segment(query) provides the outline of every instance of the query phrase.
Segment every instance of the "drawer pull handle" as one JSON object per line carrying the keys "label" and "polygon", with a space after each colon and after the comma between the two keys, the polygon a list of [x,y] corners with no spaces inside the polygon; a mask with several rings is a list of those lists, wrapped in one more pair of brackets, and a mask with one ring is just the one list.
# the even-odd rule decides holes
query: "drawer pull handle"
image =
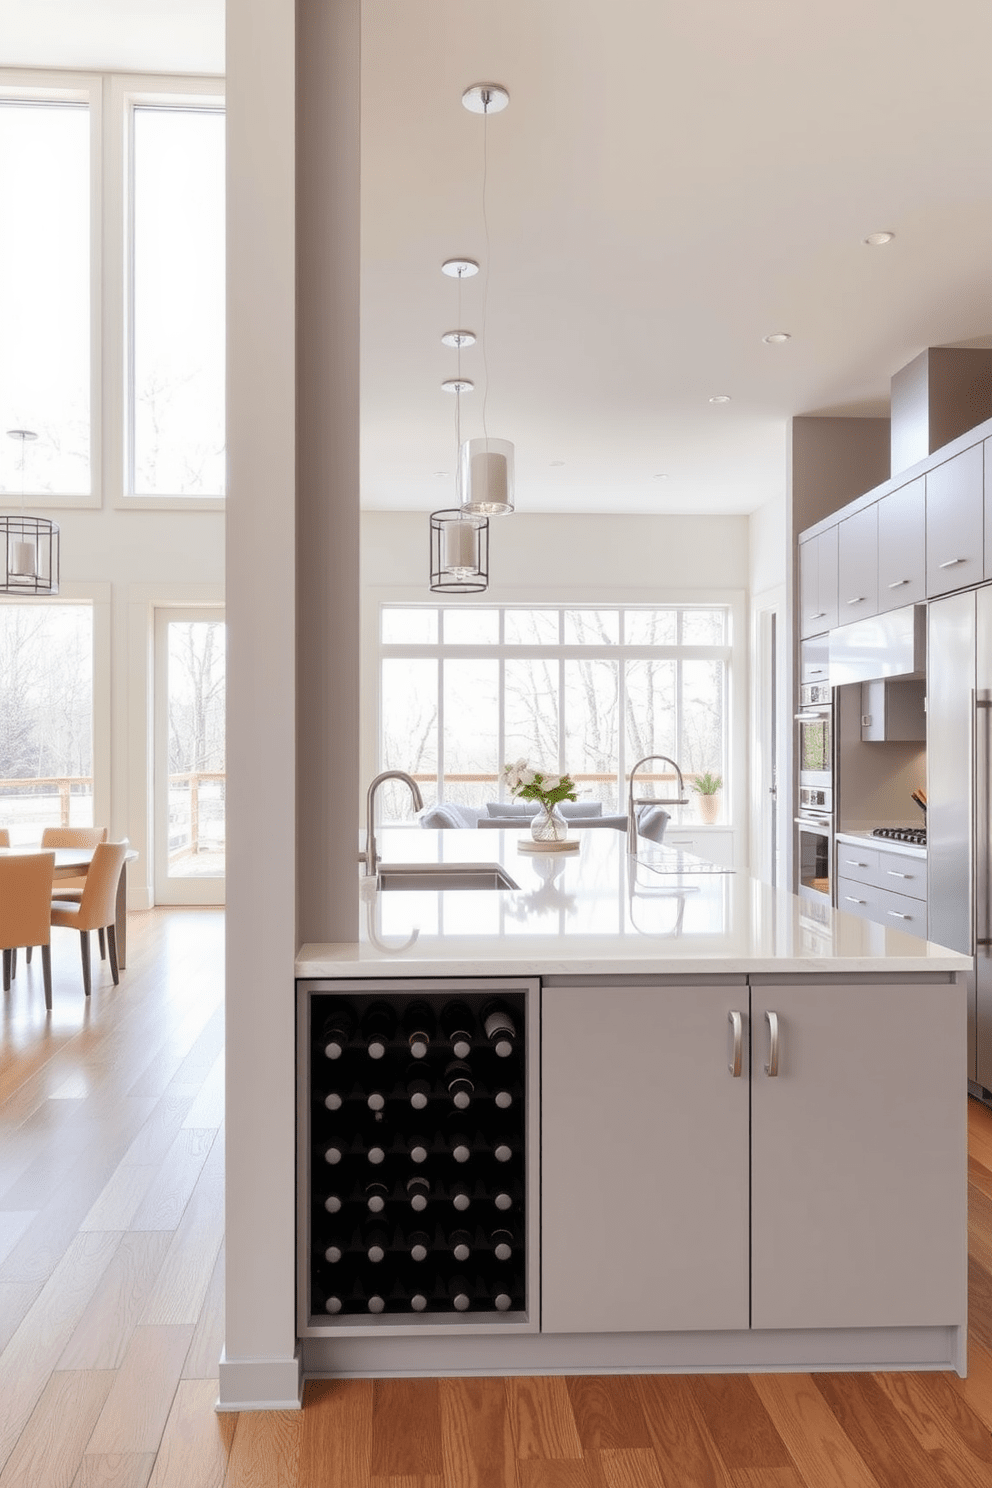
{"label": "drawer pull handle", "polygon": [[903,920],[908,920],[912,919],[912,915],[890,910],[887,912],[888,916],[899,918]]}
{"label": "drawer pull handle", "polygon": [[769,1031],[769,1053],[768,1062],[765,1067],[766,1074],[770,1077],[777,1077],[779,1070],[780,1039],[779,1034],[779,1021],[777,1013],[766,1009],[765,1015]]}
{"label": "drawer pull handle", "polygon": [[846,600],[846,605],[851,605],[865,602],[866,596],[858,596]]}
{"label": "drawer pull handle", "polygon": [[893,876],[905,880],[911,880],[912,875],[892,870],[887,870],[887,876]]}
{"label": "drawer pull handle", "polygon": [[827,612],[823,611],[814,612],[811,617],[813,619],[817,619],[826,617]]}
{"label": "drawer pull handle", "polygon": [[734,1078],[740,1078],[742,1069],[743,1023],[740,1011],[732,1010],[727,1015],[733,1031],[733,1045],[732,1058],[728,1068]]}
{"label": "drawer pull handle", "polygon": [[856,866],[860,868],[865,868],[869,866],[868,864],[857,860],[845,860],[845,864],[849,866]]}
{"label": "drawer pull handle", "polygon": [[867,902],[859,898],[854,897],[856,896],[845,895],[845,899],[850,902],[853,902],[857,904],[864,904]]}
{"label": "drawer pull handle", "polygon": [[941,563],[937,566],[941,569],[945,569],[968,561],[962,557],[957,557]]}
{"label": "drawer pull handle", "polygon": [[911,582],[907,577],[899,580],[891,582],[886,586],[890,589],[903,586]]}

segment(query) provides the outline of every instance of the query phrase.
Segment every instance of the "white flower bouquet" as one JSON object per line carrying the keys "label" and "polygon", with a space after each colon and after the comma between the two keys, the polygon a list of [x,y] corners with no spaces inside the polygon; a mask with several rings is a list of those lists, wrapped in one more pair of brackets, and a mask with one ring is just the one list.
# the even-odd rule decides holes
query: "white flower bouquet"
{"label": "white flower bouquet", "polygon": [[503,778],[512,795],[521,799],[533,801],[549,811],[564,800],[576,801],[577,797],[575,783],[568,774],[558,774],[530,767],[524,758],[511,763],[505,764],[503,768]]}

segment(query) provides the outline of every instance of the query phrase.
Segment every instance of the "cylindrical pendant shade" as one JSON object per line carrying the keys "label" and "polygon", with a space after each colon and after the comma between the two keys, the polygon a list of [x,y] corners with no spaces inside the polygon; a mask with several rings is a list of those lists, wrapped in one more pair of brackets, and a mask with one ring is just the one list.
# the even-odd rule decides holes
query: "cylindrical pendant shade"
{"label": "cylindrical pendant shade", "polygon": [[508,440],[483,437],[464,441],[460,450],[458,476],[458,494],[463,510],[488,516],[509,513],[514,510],[514,445]]}
{"label": "cylindrical pendant shade", "polygon": [[53,595],[59,593],[60,547],[60,530],[57,524],[45,518],[22,515],[0,517],[0,593],[27,595]]}
{"label": "cylindrical pendant shade", "polygon": [[431,540],[431,591],[445,593],[474,593],[484,591],[488,585],[488,520],[457,509],[434,512],[430,517]]}

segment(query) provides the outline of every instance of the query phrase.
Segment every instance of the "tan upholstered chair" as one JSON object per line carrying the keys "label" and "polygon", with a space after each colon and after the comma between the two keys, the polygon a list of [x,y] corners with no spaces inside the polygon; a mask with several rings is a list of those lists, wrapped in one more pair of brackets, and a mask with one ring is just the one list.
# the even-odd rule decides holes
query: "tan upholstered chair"
{"label": "tan upholstered chair", "polygon": [[0,848],[5,848],[10,846],[9,829],[5,828],[0,828]]}
{"label": "tan upholstered chair", "polygon": [[116,936],[116,900],[119,880],[128,850],[127,841],[118,843],[101,843],[96,846],[79,903],[55,898],[51,904],[51,925],[78,930],[81,937],[82,968],[85,995],[90,996],[90,965],[89,932],[92,928],[105,930],[114,985],[119,983]]}
{"label": "tan upholstered chair", "polygon": [[[54,848],[93,847],[108,840],[108,829],[96,827],[47,827],[42,830],[41,846]],[[85,875],[72,878],[64,878],[56,880],[53,887],[53,898],[78,902],[81,898],[86,881]],[[100,953],[102,959],[106,956],[104,931],[101,927],[99,934]]]}
{"label": "tan upholstered chair", "polygon": [[0,947],[3,951],[3,991],[9,992],[17,948],[41,945],[46,1007],[50,1012],[52,1005],[50,946],[50,917],[54,859],[54,852],[18,854],[0,858]]}

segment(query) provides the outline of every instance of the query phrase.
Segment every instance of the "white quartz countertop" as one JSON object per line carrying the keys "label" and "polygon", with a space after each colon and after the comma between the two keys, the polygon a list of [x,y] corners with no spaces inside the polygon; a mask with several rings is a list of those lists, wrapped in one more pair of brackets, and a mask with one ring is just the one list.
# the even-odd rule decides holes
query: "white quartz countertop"
{"label": "white quartz countertop", "polygon": [[360,884],[360,940],[356,943],[304,944],[298,954],[295,973],[301,977],[337,977],[607,974],[853,973],[966,971],[972,964],[968,957],[841,911],[824,910],[742,874],[722,872],[692,856],[642,842],[643,854],[635,874],[623,833],[604,830],[579,831],[580,850],[571,854],[524,855],[516,847],[523,831],[379,829],[377,836],[382,863],[500,863],[519,886],[516,890],[378,891],[370,879]]}

